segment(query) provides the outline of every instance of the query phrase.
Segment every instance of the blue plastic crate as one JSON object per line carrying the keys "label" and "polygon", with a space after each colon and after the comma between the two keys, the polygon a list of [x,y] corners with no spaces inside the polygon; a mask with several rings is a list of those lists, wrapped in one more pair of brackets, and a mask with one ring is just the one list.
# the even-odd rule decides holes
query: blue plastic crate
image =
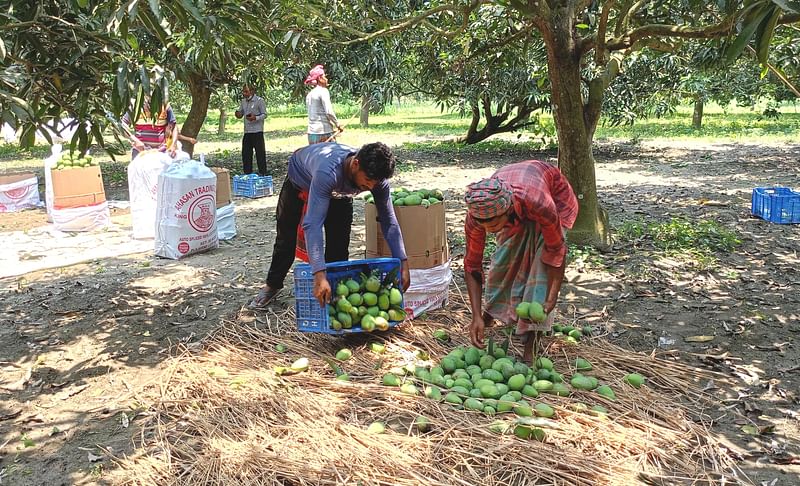
{"label": "blue plastic crate", "polygon": [[[327,307],[322,307],[313,295],[313,283],[314,277],[309,264],[302,263],[295,265],[294,274],[296,319],[298,330],[302,332],[313,332],[333,334],[359,333],[364,332],[360,326],[354,326],[350,329],[335,330],[331,328]],[[326,268],[327,278],[335,292],[336,284],[343,279],[354,278],[358,280],[360,273],[369,274],[375,269],[379,270],[378,275],[382,280],[392,269],[397,269],[397,280],[402,288],[400,265],[400,260],[395,258],[374,258],[376,259],[354,260],[327,264]],[[389,321],[390,327],[394,327],[402,321]],[[405,308],[402,302],[399,306]]]}
{"label": "blue plastic crate", "polygon": [[773,187],[769,188],[757,188],[753,189],[751,210],[753,215],[757,216],[771,222],[781,224],[796,224],[800,223],[800,193],[785,187]]}
{"label": "blue plastic crate", "polygon": [[272,176],[260,176],[256,174],[248,174],[246,175],[237,175],[233,177],[233,195],[251,198],[257,198],[274,195],[274,189]]}

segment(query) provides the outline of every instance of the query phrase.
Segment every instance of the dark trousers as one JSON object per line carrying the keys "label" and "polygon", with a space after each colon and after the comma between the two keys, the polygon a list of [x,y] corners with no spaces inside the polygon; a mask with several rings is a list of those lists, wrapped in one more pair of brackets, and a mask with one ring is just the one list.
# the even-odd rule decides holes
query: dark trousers
{"label": "dark trousers", "polygon": [[[297,228],[301,223],[303,202],[299,197],[300,192],[287,177],[282,184],[276,210],[277,232],[270,265],[266,281],[269,286],[275,289],[282,288],[287,274],[294,260],[297,241]],[[353,201],[351,197],[344,199],[331,199],[324,225],[325,251],[325,263],[348,260],[351,229],[353,214]]]}
{"label": "dark trousers", "polygon": [[257,162],[259,175],[267,175],[265,145],[263,132],[245,133],[242,139],[242,151],[243,169],[245,174],[249,174],[253,172],[253,151],[255,151]]}

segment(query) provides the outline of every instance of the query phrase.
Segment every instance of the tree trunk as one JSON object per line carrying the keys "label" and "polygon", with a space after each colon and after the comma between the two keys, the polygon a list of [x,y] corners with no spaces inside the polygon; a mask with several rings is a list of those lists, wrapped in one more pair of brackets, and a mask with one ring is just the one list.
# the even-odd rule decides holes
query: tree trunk
{"label": "tree trunk", "polygon": [[699,130],[702,126],[703,111],[704,107],[704,102],[702,97],[698,95],[699,96],[695,96],[693,116],[692,119],[692,125],[693,129]]}
{"label": "tree trunk", "polygon": [[[592,151],[593,120],[585,118],[580,72],[580,56],[576,43],[575,15],[569,7],[558,7],[551,11],[551,18],[539,24],[547,50],[548,62],[548,75],[551,83],[553,112],[559,143],[558,159],[560,168],[569,181],[578,199],[579,205],[578,217],[568,236],[570,244],[587,245],[603,248],[610,244],[607,213],[600,207],[598,200],[595,167]],[[586,106],[587,113],[593,108]],[[594,103],[603,102],[595,99]]]}
{"label": "tree trunk", "polygon": [[219,108],[219,117],[217,133],[220,136],[224,135],[226,126],[227,116],[226,108],[223,102]]}
{"label": "tree trunk", "polygon": [[369,94],[365,93],[361,97],[360,119],[360,123],[361,127],[368,127],[369,123],[369,116],[371,104]]}
{"label": "tree trunk", "polygon": [[[189,89],[192,98],[191,107],[186,120],[181,129],[181,134],[188,137],[197,138],[204,122],[207,114],[211,93],[210,85],[207,79],[199,73],[193,73],[189,75],[185,81]],[[186,143],[183,149],[191,155],[193,154],[194,146],[190,144]]]}

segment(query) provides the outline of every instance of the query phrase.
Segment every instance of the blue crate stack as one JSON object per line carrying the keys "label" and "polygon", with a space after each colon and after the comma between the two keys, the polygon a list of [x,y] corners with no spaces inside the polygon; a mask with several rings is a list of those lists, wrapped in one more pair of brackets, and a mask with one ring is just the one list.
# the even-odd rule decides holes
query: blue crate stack
{"label": "blue crate stack", "polygon": [[238,196],[252,198],[257,198],[274,195],[274,189],[272,176],[260,176],[256,174],[248,174],[246,175],[236,175],[233,179],[233,192],[234,196]]}
{"label": "blue crate stack", "polygon": [[[294,274],[295,296],[295,303],[297,327],[300,332],[313,332],[331,334],[359,333],[364,332],[359,326],[354,326],[350,329],[335,330],[330,327],[330,321],[326,307],[321,306],[313,294],[313,275],[310,265],[303,263],[295,265]],[[374,258],[376,259],[354,260],[327,264],[326,268],[327,278],[334,290],[336,283],[343,279],[353,278],[358,280],[361,273],[368,275],[375,269],[379,270],[378,276],[382,279],[391,271],[397,268],[398,282],[400,278],[400,260],[393,258]],[[395,327],[401,321],[389,321],[390,327]],[[402,302],[400,307],[405,307]]]}
{"label": "blue crate stack", "polygon": [[770,187],[768,188],[757,188],[753,189],[751,202],[751,210],[753,215],[774,223],[783,224],[800,224],[800,193],[785,187]]}

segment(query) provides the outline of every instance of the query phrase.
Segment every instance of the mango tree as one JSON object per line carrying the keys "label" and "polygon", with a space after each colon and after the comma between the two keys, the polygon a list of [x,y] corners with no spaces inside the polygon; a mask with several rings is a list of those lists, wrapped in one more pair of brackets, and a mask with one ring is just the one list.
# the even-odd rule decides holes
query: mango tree
{"label": "mango tree", "polygon": [[122,114],[132,109],[138,114],[145,94],[151,96],[153,105],[160,105],[167,91],[168,80],[178,75],[191,90],[193,103],[182,133],[195,137],[205,119],[211,88],[222,80],[228,80],[233,69],[243,69],[248,52],[268,53],[275,22],[264,21],[263,14],[270,14],[268,0],[251,0],[244,2],[181,2],[125,0],[94,0],[42,1],[33,6],[24,0],[12,0],[0,12],[0,117],[20,129],[22,146],[32,146],[37,127],[47,126],[54,130],[61,117],[71,117],[79,123],[71,144],[84,152],[93,142],[105,146],[103,133],[106,126],[113,126],[118,137],[124,129],[117,121]]}
{"label": "mango tree", "polygon": [[[285,2],[282,7],[293,14],[291,22],[303,25],[307,35],[326,30],[335,31],[340,38],[364,41],[410,29],[424,29],[432,36],[450,38],[470,30],[473,22],[488,10],[494,15],[512,18],[518,31],[536,32],[542,38],[546,52],[553,113],[559,141],[559,165],[572,184],[580,203],[579,216],[569,238],[574,243],[602,246],[609,242],[607,217],[598,200],[592,142],[601,114],[606,89],[619,73],[625,57],[643,48],[673,39],[734,38],[729,49],[732,58],[738,57],[746,46],[753,43],[763,63],[776,25],[799,21],[797,2],[785,0],[723,1],[676,0],[652,3],[640,1],[540,0],[477,0],[449,3],[411,1],[403,4],[410,10],[407,15],[398,18],[364,19],[360,1],[310,1],[304,2]],[[340,13],[335,19],[326,16],[326,10]],[[351,13],[349,21],[340,20],[343,11]],[[363,25],[376,25],[366,30]]]}

